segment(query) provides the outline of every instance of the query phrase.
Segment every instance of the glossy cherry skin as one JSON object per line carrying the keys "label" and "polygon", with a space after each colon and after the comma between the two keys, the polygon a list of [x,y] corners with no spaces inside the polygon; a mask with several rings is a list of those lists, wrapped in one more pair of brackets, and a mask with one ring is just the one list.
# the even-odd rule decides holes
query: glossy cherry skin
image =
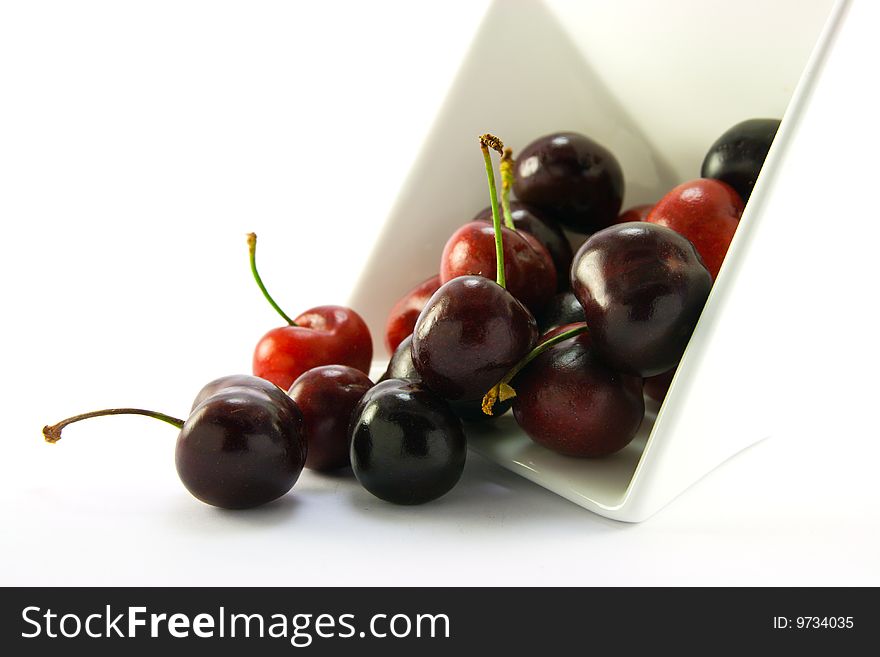
{"label": "glossy cherry skin", "polygon": [[645,204],[632,207],[622,212],[614,223],[616,224],[625,223],[636,221],[645,221],[653,208],[655,204]]}
{"label": "glossy cherry skin", "polygon": [[191,407],[192,411],[206,399],[220,391],[228,388],[237,387],[245,387],[254,388],[265,391],[268,395],[287,397],[286,392],[271,382],[256,376],[237,374],[220,377],[204,385],[195,398]]}
{"label": "glossy cherry skin", "polygon": [[556,294],[536,317],[540,333],[545,333],[557,327],[573,323],[585,321],[584,311],[573,292],[566,291]]}
{"label": "glossy cherry skin", "polygon": [[536,322],[525,306],[493,281],[479,276],[462,276],[445,283],[431,298],[417,321],[411,346],[413,362],[426,386],[446,399],[460,401],[480,400],[523,357],[534,347],[538,335]]}
{"label": "glossy cherry skin", "polygon": [[385,344],[389,355],[394,353],[398,346],[407,336],[411,335],[418,317],[428,300],[441,285],[440,276],[436,275],[420,283],[395,303],[390,312],[386,323]]}
{"label": "glossy cherry skin", "polygon": [[[574,253],[569,242],[563,231],[556,222],[548,218],[539,217],[535,211],[522,203],[513,200],[510,204],[512,219],[517,230],[525,231],[537,239],[550,255],[557,274],[557,290],[567,289],[569,284],[569,272]],[[489,223],[493,221],[491,207],[487,207],[475,216],[473,221],[481,221]]]}
{"label": "glossy cherry skin", "polygon": [[645,379],[644,384],[644,394],[656,401],[662,403],[664,400],[670,386],[676,370],[672,370]]}
{"label": "glossy cherry skin", "polygon": [[[549,253],[534,236],[524,231],[515,231],[501,227],[504,250],[506,284],[507,290],[533,312],[539,310],[555,292],[557,285],[556,271]],[[459,228],[447,241],[441,257],[440,278],[443,284],[457,277],[471,275],[479,275],[495,281],[497,272],[495,233],[492,225],[482,221],[473,221]]]}
{"label": "glossy cherry skin", "polygon": [[586,321],[591,334],[593,347],[612,369],[644,377],[662,373],[676,366],[685,348],[711,289],[712,279],[693,244],[671,229],[645,222],[633,222],[612,226],[591,236],[576,254],[572,270],[572,289],[584,309]]}
{"label": "glossy cherry skin", "polygon": [[594,353],[588,333],[583,333],[551,347],[528,365],[512,382],[517,393],[513,407],[516,421],[534,441],[560,454],[577,457],[600,457],[615,453],[631,442],[643,419],[645,410],[641,378],[613,371]]}
{"label": "glossy cherry skin", "polygon": [[381,499],[397,504],[411,505],[424,503],[436,499],[451,490],[460,478],[466,459],[466,440],[460,422],[444,400],[420,384],[391,378],[380,383],[366,393],[356,407],[352,416],[350,457],[354,474],[365,489]]}
{"label": "glossy cherry skin", "polygon": [[264,335],[258,343],[253,358],[253,373],[257,376],[268,380],[285,390],[289,389],[295,379],[308,370],[322,365],[337,364],[350,366],[368,373],[372,358],[372,340],[365,322],[356,312],[349,308],[333,305],[314,307],[294,319],[297,326],[286,326],[273,329]]}
{"label": "glossy cherry skin", "polygon": [[743,203],[738,194],[728,185],[720,181],[708,179],[697,179],[678,186],[666,194],[653,208],[645,221],[672,229],[684,236],[693,243],[714,280],[717,275],[738,225],[744,208]]}
{"label": "glossy cherry skin", "polygon": [[748,201],[780,124],[779,119],[751,119],[737,124],[728,130],[711,146],[704,159],[701,170],[701,177],[719,179],[734,188],[744,202]]}
{"label": "glossy cherry skin", "polygon": [[319,471],[332,471],[349,465],[349,423],[353,409],[363,396],[374,384],[361,370],[336,364],[314,368],[302,374],[291,386],[289,394],[301,410],[308,451],[305,467]]}
{"label": "glossy cherry skin", "polygon": [[385,372],[379,380],[379,382],[390,379],[400,379],[418,383],[422,381],[421,377],[415,367],[412,357],[411,342],[412,344],[412,333],[401,341],[391,358]]}
{"label": "glossy cherry skin", "polygon": [[592,233],[614,223],[620,210],[624,193],[624,182],[622,170],[615,156],[607,149],[586,136],[570,132],[549,134],[532,142],[519,153],[515,165],[514,192],[519,200],[554,219],[570,230],[586,234]]}
{"label": "glossy cherry skin", "polygon": [[197,499],[212,505],[229,509],[249,508],[269,502],[287,493],[297,481],[306,459],[307,448],[303,433],[303,417],[294,401],[277,389],[267,389],[262,383],[247,385],[246,379],[227,387],[219,386],[212,382],[213,391],[202,397],[186,421],[177,439],[175,458],[178,475],[185,486]]}
{"label": "glossy cherry skin", "polygon": [[[412,352],[411,348],[412,336],[410,335],[402,341],[393,355],[385,372],[379,381],[391,379],[402,379],[417,383],[423,382],[421,377],[416,369],[412,359]],[[448,401],[454,413],[461,419],[470,422],[481,422],[499,417],[508,411],[512,405],[512,400],[495,403],[493,415],[486,415],[482,410],[482,399],[462,401]]]}

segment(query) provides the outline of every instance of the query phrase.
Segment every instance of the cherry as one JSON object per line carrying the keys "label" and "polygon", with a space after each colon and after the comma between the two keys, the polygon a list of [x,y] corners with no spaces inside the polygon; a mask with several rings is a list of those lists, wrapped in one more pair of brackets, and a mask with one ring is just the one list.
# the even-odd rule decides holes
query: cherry
{"label": "cherry", "polygon": [[585,321],[584,309],[571,290],[559,293],[552,298],[536,318],[540,332],[544,333],[558,327],[573,323]]}
{"label": "cherry", "polygon": [[534,319],[525,306],[505,289],[505,256],[493,169],[488,149],[490,145],[500,151],[500,141],[490,135],[483,135],[480,142],[485,162],[492,204],[495,233],[497,282],[478,276],[461,276],[444,283],[426,304],[416,324],[411,347],[413,362],[424,382],[431,390],[450,400],[478,400],[514,364],[531,349],[537,337],[537,327]]}
{"label": "cherry", "polygon": [[670,386],[676,370],[673,369],[668,371],[645,379],[644,384],[644,394],[656,401],[662,403],[664,400]]}
{"label": "cherry", "polygon": [[736,124],[725,132],[710,148],[704,159],[701,170],[701,177],[718,179],[728,184],[735,189],[744,202],[748,201],[780,124],[779,119],[752,119]]}
{"label": "cherry", "polygon": [[560,454],[578,457],[601,457],[617,452],[632,441],[644,417],[645,408],[641,377],[622,374],[611,369],[595,353],[585,325],[568,325],[553,334],[559,341],[545,348],[513,378],[512,384],[516,391],[513,403],[514,414],[518,424],[534,441]]}
{"label": "cherry", "polygon": [[[546,217],[540,217],[536,211],[520,202],[510,202],[509,195],[514,179],[512,153],[511,149],[505,149],[501,164],[502,192],[502,205],[508,226],[532,235],[550,253],[557,275],[557,290],[567,289],[569,285],[569,272],[573,256],[572,248],[565,234],[556,222]],[[474,217],[473,221],[492,223],[492,207],[487,207]]]}
{"label": "cherry", "polygon": [[537,338],[537,326],[533,317],[523,305],[496,283],[480,276],[457,277],[445,284],[432,297],[421,314],[415,328],[411,347],[413,363],[428,388],[451,400],[477,400],[502,377],[506,371],[531,349]]}
{"label": "cherry", "polygon": [[269,502],[287,493],[297,481],[306,459],[307,448],[303,435],[303,417],[295,402],[279,389],[253,377],[237,376],[212,381],[196,397],[197,402],[186,421],[153,411],[130,408],[110,409],[74,416],[42,430],[47,442],[54,443],[60,440],[63,428],[72,423],[89,418],[110,415],[133,414],[143,415],[164,421],[180,429],[177,440],[175,461],[178,474],[185,487],[199,500],[221,508],[238,509],[253,507]]}
{"label": "cherry", "polygon": [[614,224],[626,223],[636,221],[645,221],[653,208],[655,204],[645,204],[632,207],[622,212],[615,221]]}
{"label": "cherry", "polygon": [[[556,271],[549,253],[533,236],[524,231],[514,231],[502,226],[504,245],[505,270],[507,285],[510,293],[532,311],[538,311],[553,294],[557,287]],[[441,283],[445,283],[459,276],[476,275],[494,279],[496,275],[495,237],[493,226],[479,220],[463,225],[448,240],[443,251],[440,270]]]}
{"label": "cherry", "polygon": [[281,398],[287,397],[287,394],[281,388],[267,380],[254,376],[237,374],[220,377],[204,385],[195,398],[191,407],[191,411],[193,410],[207,398],[224,389],[243,386],[262,390],[271,396],[277,396]]}
{"label": "cherry", "polygon": [[308,452],[305,467],[319,471],[328,471],[349,466],[349,421],[355,405],[374,384],[362,371],[350,367],[338,365],[327,365],[308,370],[295,380],[288,394],[297,404],[303,415],[304,430],[308,445]]}
{"label": "cherry", "polygon": [[333,364],[350,366],[368,373],[372,360],[372,340],[366,323],[353,309],[332,305],[314,307],[301,314],[294,320],[287,316],[268,293],[257,271],[255,259],[256,245],[256,234],[250,233],[248,237],[251,270],[254,278],[266,299],[289,325],[269,330],[257,344],[253,358],[253,373],[286,390],[303,373],[315,367]]}
{"label": "cherry", "polygon": [[662,373],[676,366],[695,326],[712,285],[712,279],[693,244],[673,230],[652,223],[632,222],[610,227],[592,235],[576,254],[572,269],[572,289],[583,308],[595,351],[615,370],[647,377]]}
{"label": "cherry", "polygon": [[[412,358],[412,352],[411,348],[412,336],[410,335],[402,341],[393,355],[385,372],[379,381],[391,379],[402,379],[421,384],[422,379],[415,367]],[[472,422],[480,422],[503,415],[511,407],[512,402],[503,402],[498,405],[493,416],[486,415],[483,411],[480,400],[467,400],[465,401],[449,401],[451,408],[460,419]]]}
{"label": "cherry", "polygon": [[693,243],[714,280],[718,273],[743,212],[743,204],[738,194],[728,185],[720,181],[708,179],[697,179],[679,185],[666,194],[653,208],[646,220],[651,223],[671,228],[685,237]]}
{"label": "cherry", "polygon": [[411,345],[413,336],[410,334],[401,341],[391,358],[385,372],[379,380],[379,382],[390,379],[400,379],[418,383],[422,382],[421,376],[416,369],[412,357]]}
{"label": "cherry", "polygon": [[[502,202],[505,226],[501,227],[499,239],[503,247],[506,286],[511,294],[533,312],[539,311],[558,286],[557,273],[552,256],[539,239],[529,232],[518,230],[513,217],[509,196],[513,177],[511,153],[510,149],[505,149],[501,164],[502,176]],[[497,277],[496,232],[494,224],[494,214],[497,209],[497,200],[493,200],[496,209],[489,208],[492,224],[488,225],[478,217],[455,232],[447,242],[442,255],[440,272],[441,282],[445,283],[455,277],[474,274],[492,278]],[[492,187],[494,194],[494,173]]]}
{"label": "cherry", "polygon": [[571,132],[549,134],[537,139],[524,148],[516,160],[514,191],[520,201],[548,215],[575,232],[589,234],[614,223],[622,204],[624,185],[622,170],[615,156],[607,149],[586,136]]}
{"label": "cherry", "polygon": [[426,302],[441,285],[440,276],[436,275],[420,283],[406,294],[392,307],[386,323],[385,342],[389,354],[393,354],[401,342],[412,333],[417,319]]}
{"label": "cherry", "polygon": [[391,379],[379,383],[365,394],[355,407],[352,417],[350,459],[355,476],[365,489],[381,499],[397,504],[421,504],[435,499],[450,491],[460,478],[466,459],[466,441],[460,422],[446,402],[421,384],[397,379]]}
{"label": "cherry", "polygon": [[[556,289],[565,289],[568,285],[568,273],[573,255],[571,247],[561,228],[554,222],[540,218],[528,207],[518,202],[511,202],[511,209],[512,220],[517,230],[534,238],[550,255],[557,277]],[[488,223],[492,222],[491,208],[487,207],[475,216],[473,221]],[[508,269],[508,279],[512,278]]]}

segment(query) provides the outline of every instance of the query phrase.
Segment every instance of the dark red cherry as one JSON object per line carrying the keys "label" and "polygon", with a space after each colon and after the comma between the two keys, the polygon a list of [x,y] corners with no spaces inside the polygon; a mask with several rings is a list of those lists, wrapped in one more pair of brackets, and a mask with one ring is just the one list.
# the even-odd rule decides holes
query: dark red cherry
{"label": "dark red cherry", "polygon": [[633,222],[612,226],[591,236],[576,254],[572,269],[572,289],[584,310],[594,349],[613,369],[645,377],[662,373],[676,366],[695,327],[712,285],[712,279],[693,244],[671,229],[645,222]]}
{"label": "dark red cherry", "polygon": [[644,393],[650,398],[661,403],[663,402],[670,386],[676,370],[672,370],[645,379],[644,384]]}
{"label": "dark red cherry", "polygon": [[245,376],[231,376],[211,382],[198,395],[193,410],[185,421],[152,411],[131,408],[111,409],[74,416],[42,431],[48,442],[58,442],[63,427],[80,420],[107,415],[138,414],[160,419],[180,429],[176,444],[175,459],[178,474],[185,487],[199,500],[221,508],[238,509],[253,507],[269,502],[287,493],[297,481],[305,462],[307,449],[303,434],[303,417],[295,402],[280,390],[264,381]]}
{"label": "dark red cherry", "polygon": [[394,304],[390,312],[386,323],[385,344],[389,355],[394,353],[400,343],[412,333],[417,319],[426,302],[441,285],[440,276],[436,275],[424,281],[415,287]]}
{"label": "dark red cherry", "polygon": [[514,192],[519,200],[554,219],[570,230],[586,234],[592,233],[614,223],[620,210],[624,192],[624,182],[622,170],[615,156],[603,146],[583,135],[569,132],[547,135],[535,140],[523,149],[516,158]]}
{"label": "dark red cherry", "polygon": [[309,370],[296,379],[288,393],[301,410],[308,451],[305,467],[319,471],[328,471],[349,466],[349,423],[353,409],[363,396],[374,384],[362,371],[350,367],[338,365],[328,365]]}
{"label": "dark red cherry", "polygon": [[[412,352],[411,348],[412,336],[410,335],[402,341],[393,355],[385,372],[380,381],[391,379],[402,379],[417,383],[422,382],[421,377],[416,369],[412,359]],[[450,401],[449,404],[453,411],[460,419],[471,422],[481,422],[499,417],[508,411],[512,404],[511,400],[495,403],[493,416],[483,412],[481,400],[468,400],[466,401]]]}
{"label": "dark red cherry", "polygon": [[640,377],[622,374],[611,369],[592,350],[589,333],[583,333],[551,347],[528,364],[513,380],[512,384],[516,391],[513,406],[517,422],[534,441],[560,454],[578,457],[599,457],[615,453],[631,442],[643,420],[645,408]]}
{"label": "dark red cherry", "polygon": [[[519,202],[513,201],[510,205],[512,219],[516,229],[524,231],[536,238],[551,256],[557,275],[557,290],[567,289],[569,285],[569,271],[573,257],[573,253],[570,243],[562,230],[556,222],[548,218],[539,217],[534,210]],[[475,216],[473,221],[483,221],[491,224],[493,220],[491,207],[487,207]]]}
{"label": "dark red cherry", "polygon": [[234,386],[221,389],[205,399],[193,410],[178,436],[175,457],[178,474],[186,487],[195,497],[209,504],[224,508],[249,508],[269,502],[283,495],[291,489],[299,477],[306,459],[307,449],[303,434],[302,414],[292,400],[255,387]]}
{"label": "dark red cherry", "polygon": [[255,376],[249,375],[236,374],[221,377],[214,380],[203,386],[195,398],[191,407],[192,411],[207,398],[224,389],[234,387],[246,387],[258,389],[265,391],[268,395],[278,395],[286,397],[287,393],[276,385],[267,380]]}
{"label": "dark red cherry", "polygon": [[[549,253],[534,236],[524,231],[514,231],[502,226],[506,283],[508,291],[534,313],[541,308],[555,292],[557,286],[556,271]],[[443,284],[459,276],[476,275],[495,280],[497,272],[495,234],[492,224],[481,221],[473,221],[459,228],[446,243],[441,258],[440,279]]]}
{"label": "dark red cherry", "polygon": [[391,378],[380,383],[367,392],[357,405],[352,416],[350,457],[354,474],[365,489],[381,499],[397,504],[420,504],[436,499],[451,490],[460,478],[466,459],[466,440],[460,422],[444,400],[420,384]]}
{"label": "dark red cherry", "polygon": [[445,283],[431,298],[418,319],[413,336],[412,355],[415,366],[427,387],[449,400],[480,400],[503,376],[506,372],[531,350],[537,338],[537,324],[525,306],[495,282],[481,276],[462,276]]}
{"label": "dark red cherry", "polygon": [[557,293],[536,317],[539,330],[542,334],[555,328],[574,323],[585,321],[584,310],[572,291]]}
{"label": "dark red cherry", "polygon": [[258,343],[253,356],[253,373],[257,376],[268,380],[287,390],[295,379],[306,371],[322,365],[333,364],[347,365],[368,373],[372,359],[372,340],[367,326],[363,319],[352,309],[340,306],[321,306],[310,309],[294,319],[295,325],[278,327],[265,334]]}
{"label": "dark red cherry", "polygon": [[681,184],[670,191],[656,204],[645,221],[673,229],[693,243],[714,280],[717,276],[739,223],[744,207],[739,195],[727,184],[717,180],[707,179],[698,179]]}
{"label": "dark red cherry", "polygon": [[412,357],[411,342],[412,344],[412,333],[400,343],[391,358],[385,372],[380,379],[380,382],[389,379],[400,379],[418,383],[422,381],[421,377],[415,367]]}
{"label": "dark red cherry", "polygon": [[614,223],[616,224],[625,223],[636,221],[645,221],[653,208],[655,204],[646,204],[632,207],[622,212]]}
{"label": "dark red cherry", "polygon": [[710,148],[704,159],[701,170],[701,177],[718,179],[733,187],[745,203],[748,201],[780,124],[779,119],[751,119],[737,124],[725,132]]}

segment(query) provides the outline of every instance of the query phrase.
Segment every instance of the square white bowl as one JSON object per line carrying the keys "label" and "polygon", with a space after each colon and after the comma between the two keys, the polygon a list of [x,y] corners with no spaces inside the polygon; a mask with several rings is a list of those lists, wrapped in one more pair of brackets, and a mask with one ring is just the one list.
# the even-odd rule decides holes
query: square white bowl
{"label": "square white bowl", "polygon": [[[773,356],[773,344],[766,344],[748,317],[773,300],[753,293],[762,273],[744,257],[760,228],[771,221],[763,211],[772,192],[771,172],[785,161],[794,123],[810,99],[817,78],[848,4],[831,0],[726,3],[685,0],[674,2],[515,2],[495,0],[487,14],[368,260],[350,304],[363,313],[375,338],[383,335],[386,315],[393,303],[416,283],[438,272],[440,251],[449,235],[486,205],[485,173],[475,137],[491,131],[516,150],[542,134],[569,129],[591,136],[618,155],[626,181],[625,207],[653,202],[678,183],[698,177],[704,152],[724,130],[743,119],[786,116],[721,272],[662,407],[650,406],[636,440],[619,454],[598,461],[561,457],[531,442],[509,415],[495,422],[466,427],[470,446],[502,465],[602,516],[631,522],[643,521],[728,457],[773,433],[768,399],[773,390],[751,370]],[[749,341],[748,358],[734,347],[739,339]]]}

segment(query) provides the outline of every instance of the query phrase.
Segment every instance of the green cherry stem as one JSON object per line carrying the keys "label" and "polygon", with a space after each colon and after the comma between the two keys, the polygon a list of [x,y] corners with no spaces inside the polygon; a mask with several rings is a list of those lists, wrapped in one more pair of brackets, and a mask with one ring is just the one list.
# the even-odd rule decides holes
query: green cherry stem
{"label": "green cherry stem", "polygon": [[493,408],[496,402],[506,400],[516,396],[515,390],[510,386],[510,382],[514,379],[517,374],[536,358],[553,346],[570,338],[587,332],[588,328],[585,324],[563,332],[550,338],[536,346],[533,350],[522,359],[491,389],[487,392],[482,401],[482,411],[489,416],[493,415]]}
{"label": "green cherry stem", "polygon": [[497,192],[494,173],[494,169],[489,151],[490,147],[499,153],[503,153],[503,143],[496,137],[488,133],[479,137],[480,145],[484,158],[489,188],[495,237],[496,254],[497,284],[506,289],[506,282],[504,264],[503,242],[501,230],[501,218],[499,210]]}
{"label": "green cherry stem", "polygon": [[510,205],[510,194],[514,178],[512,152],[511,148],[505,148],[500,163],[500,171],[502,184],[501,205],[503,210],[504,222],[507,228],[516,231],[516,228],[512,216]]}
{"label": "green cherry stem", "polygon": [[52,426],[45,426],[43,429],[43,435],[46,441],[50,443],[56,443],[61,437],[61,433],[64,428],[70,424],[91,418],[112,415],[129,415],[133,414],[146,416],[160,420],[172,425],[179,429],[183,427],[184,421],[162,413],[142,409],[130,408],[114,408],[77,415],[66,419]]}
{"label": "green cherry stem", "polygon": [[250,268],[254,279],[266,299],[281,317],[291,326],[298,326],[280,307],[271,296],[265,286],[257,270],[256,263],[256,247],[257,237],[255,233],[250,233],[246,236],[249,249]]}

